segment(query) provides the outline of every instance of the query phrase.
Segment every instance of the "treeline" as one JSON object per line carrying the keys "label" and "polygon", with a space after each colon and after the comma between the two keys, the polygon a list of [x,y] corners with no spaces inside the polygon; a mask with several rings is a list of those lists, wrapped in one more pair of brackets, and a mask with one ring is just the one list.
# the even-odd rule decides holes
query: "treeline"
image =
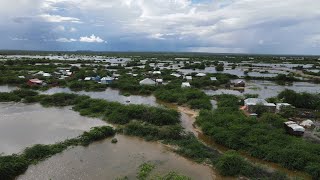
{"label": "treeline", "polygon": [[25,172],[29,165],[38,163],[38,162],[50,157],[58,153],[60,153],[66,149],[71,146],[76,146],[80,145],[85,146],[89,145],[92,142],[107,138],[113,136],[115,132],[112,127],[107,126],[98,127],[92,128],[89,132],[85,132],[81,135],[75,138],[66,140],[62,142],[50,145],[42,145],[38,144],[31,147],[26,148],[22,153],[4,156],[0,156],[0,180],[10,180],[15,179],[15,177]]}
{"label": "treeline", "polygon": [[246,152],[254,157],[281,164],[283,167],[294,170],[298,170],[307,172],[315,179],[320,179],[320,145],[304,140],[300,138],[288,135],[283,128],[283,122],[287,120],[277,115],[265,113],[258,119],[248,117],[241,112],[238,108],[239,101],[235,96],[229,95],[225,95],[218,97],[218,109],[214,110],[215,111],[202,110],[196,122],[202,129],[204,133],[214,139],[218,143],[235,150],[240,150]]}
{"label": "treeline", "polygon": [[320,110],[320,94],[313,94],[304,92],[302,93],[298,93],[292,90],[291,90],[285,89],[287,90],[282,91],[277,97],[283,101],[284,102],[290,103],[292,105],[298,108],[312,109],[316,110]]}

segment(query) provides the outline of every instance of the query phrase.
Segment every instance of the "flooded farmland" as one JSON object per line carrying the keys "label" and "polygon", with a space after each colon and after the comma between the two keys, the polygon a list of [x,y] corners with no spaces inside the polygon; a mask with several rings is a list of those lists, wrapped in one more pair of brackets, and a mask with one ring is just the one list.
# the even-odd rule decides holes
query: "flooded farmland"
{"label": "flooded farmland", "polygon": [[56,180],[65,179],[79,179],[83,180],[90,179],[114,179],[126,176],[130,179],[136,179],[136,175],[139,165],[145,162],[150,162],[156,165],[156,168],[153,174],[164,174],[173,171],[183,174],[192,178],[193,179],[203,180],[218,179],[213,172],[210,167],[194,163],[171,152],[165,146],[158,143],[148,142],[142,140],[138,138],[129,137],[121,135],[117,135],[118,143],[113,145],[109,139],[94,143],[86,147],[77,147],[67,150],[60,154],[54,156],[36,165],[30,166],[24,175],[18,177],[19,180],[48,179]]}
{"label": "flooded farmland", "polygon": [[46,91],[40,93],[51,95],[57,93],[73,93],[81,95],[86,95],[96,99],[102,99],[113,102],[118,102],[124,104],[141,104],[153,106],[158,106],[160,105],[156,103],[156,98],[153,96],[141,96],[135,95],[125,96],[121,95],[119,90],[108,88],[104,91],[100,92],[96,92],[76,91],[78,92],[72,91],[68,88],[61,88],[55,87],[57,88],[52,88]]}
{"label": "flooded farmland", "polygon": [[290,84],[282,85],[277,84],[274,82],[270,81],[254,80],[249,80],[251,81],[246,81],[246,86],[244,90],[245,91],[240,91],[229,89],[208,90],[204,90],[204,92],[208,95],[230,94],[236,95],[239,96],[246,94],[258,94],[260,98],[267,98],[276,96],[281,92],[286,89],[294,90],[294,91],[298,92],[319,93],[320,93],[320,85],[307,82],[294,82]]}
{"label": "flooded farmland", "polygon": [[0,153],[8,154],[19,153],[25,148],[37,144],[52,144],[69,138],[73,138],[81,134],[85,131],[90,130],[91,127],[106,125],[106,123],[98,119],[89,118],[81,116],[78,113],[71,110],[67,107],[63,108],[45,108],[38,104],[27,105],[20,103],[0,103]]}

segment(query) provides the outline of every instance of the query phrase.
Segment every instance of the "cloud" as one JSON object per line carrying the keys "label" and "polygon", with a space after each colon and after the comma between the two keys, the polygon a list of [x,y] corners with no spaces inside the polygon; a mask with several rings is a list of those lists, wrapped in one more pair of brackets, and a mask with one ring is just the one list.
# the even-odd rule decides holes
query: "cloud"
{"label": "cloud", "polygon": [[69,17],[57,15],[43,14],[42,14],[38,16],[40,19],[46,22],[59,23],[64,22],[79,23],[83,23],[80,20],[80,19],[73,17]]}
{"label": "cloud", "polygon": [[58,42],[68,43],[71,42],[76,42],[77,40],[72,38],[68,39],[69,38],[59,38],[55,40]]}
{"label": "cloud", "polygon": [[72,27],[69,29],[69,32],[76,32],[78,30],[76,28]]}
{"label": "cloud", "polygon": [[[319,53],[315,47],[319,47],[320,10],[320,1],[308,0],[290,0],[284,1],[272,0],[177,0],[55,0],[13,0],[0,2],[0,26],[6,31],[0,32],[0,38],[16,36],[29,38],[36,45],[37,36],[55,40],[59,37],[69,37],[70,33],[74,36],[78,37],[82,34],[90,34],[94,32],[100,36],[84,36],[72,42],[93,42],[97,43],[94,47],[102,46],[104,36],[112,42],[112,47],[118,50],[125,49],[165,50],[190,51],[222,51],[256,53]],[[67,43],[64,45],[76,49],[75,43]],[[63,26],[65,30],[52,31],[55,27]],[[0,47],[6,47],[6,42],[1,42]],[[43,42],[38,42],[39,48],[43,48]],[[83,43],[80,46],[91,46]],[[287,44],[282,47],[278,44]],[[63,40],[71,40],[67,38]]]}
{"label": "cloud", "polygon": [[59,32],[64,32],[66,30],[64,26],[60,25],[61,26],[58,26],[53,30]]}
{"label": "cloud", "polygon": [[13,41],[28,41],[30,39],[26,38],[21,38],[15,37],[13,38],[9,38]]}
{"label": "cloud", "polygon": [[104,40],[99,37],[94,35],[93,33],[92,35],[88,37],[89,36],[80,37],[79,39],[69,38],[59,38],[54,41],[66,43],[73,42],[77,42],[92,43],[106,43],[108,42]]}
{"label": "cloud", "polygon": [[86,36],[82,37],[81,36],[79,40],[80,42],[93,43],[105,43],[103,42],[107,43],[107,42],[100,38],[101,37],[95,36],[93,33],[90,37]]}

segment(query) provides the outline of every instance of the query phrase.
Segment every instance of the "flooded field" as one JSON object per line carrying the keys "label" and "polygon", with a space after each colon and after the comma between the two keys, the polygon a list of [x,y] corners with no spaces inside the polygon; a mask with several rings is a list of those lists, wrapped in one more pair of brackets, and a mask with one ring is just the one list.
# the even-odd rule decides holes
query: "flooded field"
{"label": "flooded field", "polygon": [[52,144],[56,142],[62,141],[68,138],[72,138],[77,136],[88,130],[92,127],[106,125],[106,123],[98,119],[88,118],[80,116],[77,112],[72,111],[69,107],[59,109],[55,108],[44,108],[39,104],[28,105],[20,103],[0,103],[0,153],[9,154],[21,152],[24,148],[37,144]]}
{"label": "flooded field", "polygon": [[57,93],[73,93],[81,95],[86,95],[96,99],[102,99],[114,102],[118,102],[124,104],[141,104],[153,106],[158,106],[160,105],[156,103],[156,98],[153,96],[141,96],[135,95],[125,96],[121,95],[119,90],[116,90],[109,88],[104,91],[100,92],[95,92],[77,91],[79,92],[72,91],[68,88],[52,88],[48,90],[40,93],[51,95]]}
{"label": "flooded field", "polygon": [[209,95],[230,94],[236,95],[239,96],[246,94],[258,94],[260,98],[267,98],[276,96],[281,92],[286,89],[290,89],[295,91],[298,92],[319,93],[320,93],[320,85],[307,82],[293,82],[292,84],[288,85],[283,85],[275,84],[277,83],[270,81],[252,80],[250,81],[246,81],[246,85],[245,90],[241,92],[236,90],[227,89],[209,90],[204,90],[205,93]]}
{"label": "flooded field", "polygon": [[56,180],[65,179],[82,179],[80,180],[93,179],[99,180],[106,179],[114,179],[126,176],[130,179],[136,179],[136,175],[139,165],[145,162],[150,162],[156,165],[156,168],[152,174],[164,174],[173,171],[189,176],[193,179],[202,180],[221,179],[215,176],[214,172],[208,167],[194,163],[169,151],[165,146],[158,143],[147,142],[140,139],[121,135],[117,135],[118,143],[116,144],[112,144],[110,139],[105,140],[100,142],[94,143],[87,147],[77,147],[67,150],[62,153],[52,157],[47,160],[35,165],[29,167],[25,174],[18,177],[19,180],[48,179]]}

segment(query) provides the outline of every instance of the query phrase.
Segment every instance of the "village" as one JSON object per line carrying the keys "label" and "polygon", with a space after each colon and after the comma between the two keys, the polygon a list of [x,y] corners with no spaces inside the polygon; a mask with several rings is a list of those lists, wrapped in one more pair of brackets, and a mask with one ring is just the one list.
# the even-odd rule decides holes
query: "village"
{"label": "village", "polygon": [[[84,55],[68,54],[56,55],[50,54],[48,55],[1,55],[0,100],[4,102],[16,101],[45,104],[55,99],[59,102],[52,102],[53,105],[69,102],[68,97],[79,96],[84,99],[92,97],[92,110],[84,109],[80,114],[96,117],[104,116],[105,121],[117,124],[117,120],[111,120],[120,117],[124,120],[132,118],[126,112],[135,111],[124,109],[129,107],[140,109],[133,105],[143,105],[142,109],[149,107],[163,109],[174,106],[178,109],[181,114],[188,112],[194,114],[195,118],[192,122],[182,121],[182,127],[189,131],[196,131],[192,128],[204,128],[203,135],[231,149],[240,149],[225,142],[229,137],[227,132],[231,131],[228,126],[215,127],[221,125],[218,120],[226,118],[225,122],[241,127],[237,118],[245,124],[244,128],[251,129],[251,123],[257,124],[255,128],[266,133],[274,128],[278,134],[286,138],[298,138],[300,143],[308,143],[316,145],[320,144],[320,131],[319,114],[320,90],[318,85],[319,77],[316,73],[320,60],[316,57],[284,57],[208,56],[200,57],[160,56],[154,55],[146,56],[128,55],[120,56]],[[160,138],[151,136],[151,132],[141,135],[143,128],[151,128],[156,129],[163,126],[151,121],[142,123],[134,134],[151,139]],[[109,114],[108,109],[93,103],[98,103],[98,99],[113,102],[120,103],[120,105],[111,104],[106,106],[114,106],[124,108],[116,111],[116,115]],[[131,124],[122,122],[122,128],[136,127]],[[77,108],[85,106],[80,99],[79,102],[75,101]],[[166,119],[165,114],[158,113],[158,119]],[[216,130],[217,134],[211,134],[210,128]],[[23,97],[38,93],[40,94],[30,97]],[[169,127],[176,124],[164,124]],[[266,127],[260,130],[259,125]],[[245,135],[234,133],[240,137]],[[302,64],[307,59],[309,63]],[[184,123],[192,124],[186,127]],[[228,114],[234,118],[227,118]],[[212,116],[218,119],[211,120]],[[264,119],[271,118],[270,122]],[[138,119],[134,115],[132,119]],[[271,162],[276,161],[270,158]],[[117,143],[117,139],[112,139]]]}

